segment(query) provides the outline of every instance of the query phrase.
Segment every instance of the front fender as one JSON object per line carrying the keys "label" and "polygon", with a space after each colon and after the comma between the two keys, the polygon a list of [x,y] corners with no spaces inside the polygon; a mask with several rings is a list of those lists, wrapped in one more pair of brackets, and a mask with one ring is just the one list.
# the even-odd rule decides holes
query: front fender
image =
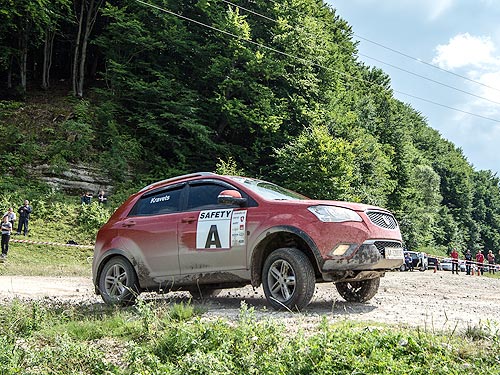
{"label": "front fender", "polygon": [[252,242],[255,244],[250,252],[248,261],[251,268],[251,282],[254,287],[260,286],[261,280],[261,272],[264,261],[271,252],[279,248],[288,247],[294,247],[304,252],[308,257],[317,273],[322,267],[324,261],[316,244],[307,233],[293,226],[275,226],[262,231]]}

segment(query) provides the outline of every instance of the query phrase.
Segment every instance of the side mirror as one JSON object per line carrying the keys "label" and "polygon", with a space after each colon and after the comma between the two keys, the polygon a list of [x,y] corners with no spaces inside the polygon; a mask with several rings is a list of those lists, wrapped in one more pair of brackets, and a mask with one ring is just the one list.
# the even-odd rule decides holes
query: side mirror
{"label": "side mirror", "polygon": [[242,197],[240,192],[235,190],[223,190],[218,196],[218,204],[229,205],[243,206],[247,201],[247,199]]}

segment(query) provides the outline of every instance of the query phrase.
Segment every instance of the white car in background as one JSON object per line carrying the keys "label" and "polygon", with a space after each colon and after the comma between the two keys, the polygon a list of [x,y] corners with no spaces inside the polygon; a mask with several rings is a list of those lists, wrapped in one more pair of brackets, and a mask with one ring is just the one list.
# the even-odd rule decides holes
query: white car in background
{"label": "white car in background", "polygon": [[[446,259],[441,260],[440,265],[442,270],[447,271],[451,271],[452,269],[452,259],[448,258],[444,258]],[[465,263],[464,261],[459,261],[459,269],[461,272],[465,272],[466,268]]]}

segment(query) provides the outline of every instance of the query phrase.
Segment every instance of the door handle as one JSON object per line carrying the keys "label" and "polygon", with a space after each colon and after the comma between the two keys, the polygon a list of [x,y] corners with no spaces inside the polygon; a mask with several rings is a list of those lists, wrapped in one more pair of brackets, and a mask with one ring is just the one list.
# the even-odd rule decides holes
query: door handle
{"label": "door handle", "polygon": [[196,221],[196,217],[188,217],[184,218],[180,221],[183,223],[191,223],[195,221]]}
{"label": "door handle", "polygon": [[137,223],[134,221],[127,221],[123,223],[122,224],[123,227],[128,227],[133,226]]}

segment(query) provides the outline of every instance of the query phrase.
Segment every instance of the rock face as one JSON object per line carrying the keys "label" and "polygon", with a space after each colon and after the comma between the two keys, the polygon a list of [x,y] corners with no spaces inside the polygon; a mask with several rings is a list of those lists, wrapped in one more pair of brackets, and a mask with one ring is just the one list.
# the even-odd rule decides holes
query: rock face
{"label": "rock face", "polygon": [[113,182],[107,177],[97,168],[81,164],[69,164],[67,169],[62,169],[44,164],[32,168],[32,172],[35,177],[45,182],[56,189],[61,190],[69,194],[81,195],[83,193],[88,191],[92,194],[97,195],[102,189],[107,193],[112,191],[114,187]]}

